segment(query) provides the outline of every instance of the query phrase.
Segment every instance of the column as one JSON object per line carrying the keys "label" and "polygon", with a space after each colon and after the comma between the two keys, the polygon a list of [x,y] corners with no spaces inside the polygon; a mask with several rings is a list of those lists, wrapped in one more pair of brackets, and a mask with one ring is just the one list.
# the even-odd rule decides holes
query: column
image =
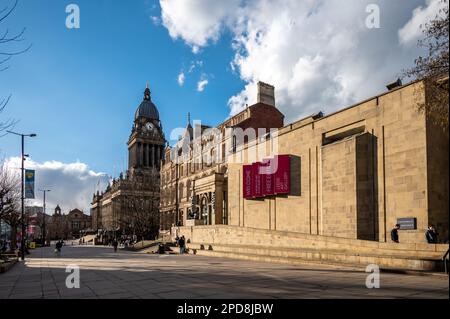
{"label": "column", "polygon": [[154,155],[155,151],[155,145],[152,144],[151,147],[151,166],[154,167],[155,165],[154,166],[155,160],[154,162],[155,153]]}
{"label": "column", "polygon": [[146,165],[146,144],[144,143],[142,143],[142,166],[145,167]]}
{"label": "column", "polygon": [[146,144],[146,162],[145,166],[147,167],[150,166],[150,145],[148,144]]}
{"label": "column", "polygon": [[139,168],[140,164],[140,143],[136,143],[136,166],[138,166]]}
{"label": "column", "polygon": [[159,150],[159,146],[156,146],[156,166],[159,170],[160,154],[161,153],[157,150]]}
{"label": "column", "polygon": [[144,166],[144,161],[143,163],[144,155],[143,157],[144,151],[144,145],[145,144],[141,143],[140,152],[140,166]]}

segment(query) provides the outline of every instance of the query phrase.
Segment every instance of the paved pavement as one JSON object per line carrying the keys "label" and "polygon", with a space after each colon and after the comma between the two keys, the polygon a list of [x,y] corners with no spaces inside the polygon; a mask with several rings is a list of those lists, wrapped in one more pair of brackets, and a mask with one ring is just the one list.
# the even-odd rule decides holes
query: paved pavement
{"label": "paved pavement", "polygon": [[[0,275],[0,299],[9,298],[158,298],[234,298],[238,299],[247,298],[442,298],[449,299],[448,277],[441,275],[427,276],[381,273],[380,289],[367,289],[365,285],[367,273],[355,270],[321,266],[295,266],[189,255],[153,255],[124,251],[113,252],[110,247],[65,246],[60,257],[55,256],[52,248],[35,249],[25,262],[21,262],[8,272]],[[66,277],[71,274],[66,272],[66,265],[78,265],[80,269],[80,288],[66,288]]]}

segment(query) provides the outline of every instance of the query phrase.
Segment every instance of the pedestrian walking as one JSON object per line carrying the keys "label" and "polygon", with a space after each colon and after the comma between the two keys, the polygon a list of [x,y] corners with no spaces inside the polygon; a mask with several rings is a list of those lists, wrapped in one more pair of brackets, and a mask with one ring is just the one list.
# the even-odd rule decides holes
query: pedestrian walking
{"label": "pedestrian walking", "polygon": [[396,243],[399,243],[399,239],[398,230],[400,229],[400,225],[398,224],[397,223],[391,231],[391,240]]}
{"label": "pedestrian walking", "polygon": [[430,224],[425,234],[426,239],[429,244],[434,244],[438,243],[438,234],[434,226],[435,225]]}
{"label": "pedestrian walking", "polygon": [[114,252],[117,252],[118,242],[115,238],[113,242]]}
{"label": "pedestrian walking", "polygon": [[58,240],[55,246],[55,253],[57,257],[60,257],[61,253],[62,243],[59,239],[59,242]]}
{"label": "pedestrian walking", "polygon": [[179,246],[180,250],[180,254],[184,254],[185,252],[185,238],[183,235],[178,241]]}

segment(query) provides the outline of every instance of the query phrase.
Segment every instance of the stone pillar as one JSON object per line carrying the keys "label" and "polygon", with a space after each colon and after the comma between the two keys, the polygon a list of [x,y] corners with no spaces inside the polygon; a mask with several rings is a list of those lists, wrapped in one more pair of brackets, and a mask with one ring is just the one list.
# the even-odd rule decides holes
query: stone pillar
{"label": "stone pillar", "polygon": [[159,146],[157,146],[156,157],[156,164],[155,166],[159,169],[160,156],[160,152],[157,150],[159,150]]}
{"label": "stone pillar", "polygon": [[140,166],[140,143],[136,143],[136,166]]}
{"label": "stone pillar", "polygon": [[144,142],[142,145],[142,166],[145,167],[146,165],[146,145]]}
{"label": "stone pillar", "polygon": [[145,144],[141,143],[140,152],[140,166],[144,166],[144,161],[143,163],[144,155],[143,157],[144,151],[144,145]]}
{"label": "stone pillar", "polygon": [[153,143],[151,146],[151,158],[150,156],[151,161],[150,163],[151,167],[154,167],[154,164],[155,160],[154,162],[155,152],[155,146]]}

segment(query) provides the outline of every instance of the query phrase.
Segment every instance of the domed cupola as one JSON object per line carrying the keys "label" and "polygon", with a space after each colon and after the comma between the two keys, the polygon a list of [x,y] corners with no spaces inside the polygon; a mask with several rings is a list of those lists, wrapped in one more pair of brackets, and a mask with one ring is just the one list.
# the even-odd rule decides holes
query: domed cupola
{"label": "domed cupola", "polygon": [[152,101],[151,100],[151,93],[147,83],[147,86],[144,92],[144,98],[143,100],[137,109],[135,113],[135,120],[141,117],[144,118],[151,120],[155,120],[159,121],[159,113],[156,107]]}

